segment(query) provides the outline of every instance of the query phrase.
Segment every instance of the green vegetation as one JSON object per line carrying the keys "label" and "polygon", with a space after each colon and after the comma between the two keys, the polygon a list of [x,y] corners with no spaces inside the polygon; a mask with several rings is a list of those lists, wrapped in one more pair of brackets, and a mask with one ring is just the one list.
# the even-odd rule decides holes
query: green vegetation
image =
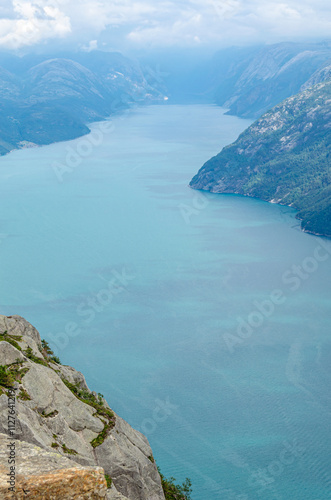
{"label": "green vegetation", "polygon": [[114,427],[114,425],[112,421],[107,422],[109,423],[105,423],[103,430],[99,433],[99,435],[91,441],[91,446],[94,448],[101,445],[105,440],[109,434],[110,430]]}
{"label": "green vegetation", "polygon": [[59,357],[55,356],[54,353],[50,347],[48,342],[44,339],[41,340],[41,345],[40,350],[44,357],[50,362],[56,363],[57,364],[61,364]]}
{"label": "green vegetation", "polygon": [[48,343],[45,339],[42,339],[41,342],[41,352],[45,355],[49,356],[54,354],[50,347]]}
{"label": "green vegetation", "polygon": [[45,418],[50,418],[55,416],[59,413],[57,412],[59,411],[55,410],[47,414],[45,414],[44,409],[41,413],[41,416]]}
{"label": "green vegetation", "polygon": [[59,357],[58,357],[54,355],[55,356],[52,356],[48,359],[52,362],[57,364],[61,364]]}
{"label": "green vegetation", "polygon": [[[29,347],[23,352],[26,357],[32,361],[36,363],[41,364],[48,367],[48,362],[52,362],[54,363],[61,364],[60,360],[54,353],[50,348],[49,344],[43,339],[39,348],[40,351],[45,359],[44,360],[34,355],[33,351],[31,347]],[[13,346],[20,351],[22,351],[22,349],[18,343],[18,342],[22,340],[22,336],[17,336],[9,335],[7,331],[0,333],[0,341],[5,341],[9,343]]]}
{"label": "green vegetation", "polygon": [[107,483],[107,487],[108,489],[111,488],[112,483],[112,479],[109,475],[105,474],[105,478]]}
{"label": "green vegetation", "polygon": [[5,332],[1,333],[0,334],[0,341],[5,341],[9,343],[14,346],[14,347],[20,351],[22,350],[17,341],[21,341],[22,339],[22,337],[21,336],[17,336],[9,335],[6,330]]}
{"label": "green vegetation", "polygon": [[61,378],[64,383],[71,391],[75,396],[83,402],[95,408],[100,415],[108,416],[110,410],[106,409],[104,406],[102,399],[99,394],[97,398],[93,393],[92,393],[85,389],[80,388],[79,386],[70,382],[66,378]]}
{"label": "green vegetation", "polygon": [[25,389],[23,387],[19,389],[21,390],[20,391],[17,397],[22,400],[25,401],[31,400],[31,398]]}
{"label": "green vegetation", "polygon": [[58,448],[59,446],[59,444],[55,442],[52,442],[51,445],[52,448]]}
{"label": "green vegetation", "polygon": [[167,480],[160,471],[159,467],[157,468],[161,478],[161,482],[164,494],[166,500],[191,500],[190,494],[192,493],[191,482],[188,477],[182,485],[175,484],[175,478],[171,477]]}
{"label": "green vegetation", "polygon": [[309,232],[331,236],[331,130],[329,124],[331,109],[331,80],[316,85],[286,100],[265,114],[244,132],[235,143],[223,149],[221,153],[207,162],[191,182],[191,187],[222,193],[234,193],[246,195],[291,206],[298,210],[297,216],[302,222],[302,228]]}
{"label": "green vegetation", "polygon": [[98,436],[91,441],[91,446],[96,447],[102,444],[108,435],[110,431],[115,425],[115,416],[113,412],[104,406],[102,399],[103,395],[99,393],[97,398],[93,393],[81,388],[77,385],[70,383],[66,378],[61,378],[64,383],[78,399],[82,401],[82,402],[91,406],[96,410],[95,416],[104,417],[106,421],[103,420],[105,425],[103,429]]}
{"label": "green vegetation", "polygon": [[62,444],[62,449],[64,453],[73,455],[77,455],[79,453],[73,449],[68,448],[65,444]]}
{"label": "green vegetation", "polygon": [[17,362],[8,366],[0,365],[0,385],[1,393],[4,392],[3,388],[7,389],[13,387],[14,381],[20,382],[29,369],[30,368],[22,368],[22,362]]}
{"label": "green vegetation", "polygon": [[6,366],[0,365],[0,386],[7,388],[11,388],[12,387],[15,380],[12,373],[10,372]]}
{"label": "green vegetation", "polygon": [[155,462],[153,455],[149,455],[151,456],[148,456],[148,458],[152,463],[156,463]]}
{"label": "green vegetation", "polygon": [[[60,360],[54,353],[50,348],[49,344],[43,339],[39,348],[40,351],[45,359],[44,360],[34,355],[33,351],[31,347],[29,347],[23,352],[26,357],[32,361],[36,363],[41,364],[48,367],[48,362],[52,362],[54,363],[61,364]],[[13,346],[20,351],[22,351],[22,349],[18,343],[23,338],[20,336],[9,335],[7,331],[4,332],[0,334],[0,341],[5,341],[9,343]]]}
{"label": "green vegetation", "polygon": [[23,351],[23,352],[27,358],[36,363],[46,366],[48,366],[48,364],[45,360],[38,357],[34,355],[33,351],[31,347],[28,347],[27,349]]}

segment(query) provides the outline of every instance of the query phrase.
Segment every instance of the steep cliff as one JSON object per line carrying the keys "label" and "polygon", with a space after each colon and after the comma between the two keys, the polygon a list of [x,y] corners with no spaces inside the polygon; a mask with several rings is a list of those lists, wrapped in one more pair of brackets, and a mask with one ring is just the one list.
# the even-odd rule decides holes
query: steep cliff
{"label": "steep cliff", "polygon": [[218,155],[207,162],[189,184],[192,188],[206,190],[216,193],[235,193],[259,198],[264,200],[292,206],[298,210],[297,217],[301,219],[303,229],[316,234],[331,235],[331,130],[330,126],[331,110],[331,81],[329,80],[307,89],[277,105],[249,127],[233,144],[224,148]]}
{"label": "steep cliff", "polygon": [[[36,329],[20,316],[0,317],[0,451],[0,498],[8,498],[4,494],[9,465],[6,460],[8,453],[3,450],[6,441],[11,439],[9,431],[8,408],[14,409],[15,423],[12,439],[16,442],[16,496],[10,498],[26,498],[23,491],[30,491],[30,498],[68,499],[103,498],[123,500],[165,500],[159,474],[147,439],[112,411],[103,397],[89,390],[82,374],[70,367],[60,365],[51,353],[46,341],[42,341]],[[16,394],[14,406],[10,407],[8,398],[12,391]],[[108,480],[108,491],[105,476]]]}
{"label": "steep cliff", "polygon": [[283,100],[297,93],[302,89],[325,80],[327,76],[326,66],[330,65],[331,57],[331,46],[330,42],[320,43],[294,43],[284,42],[263,47],[252,47],[248,49],[230,49],[222,51],[214,57],[214,73],[211,78],[215,87],[215,95],[216,103],[229,109],[229,114],[250,118],[256,118]]}

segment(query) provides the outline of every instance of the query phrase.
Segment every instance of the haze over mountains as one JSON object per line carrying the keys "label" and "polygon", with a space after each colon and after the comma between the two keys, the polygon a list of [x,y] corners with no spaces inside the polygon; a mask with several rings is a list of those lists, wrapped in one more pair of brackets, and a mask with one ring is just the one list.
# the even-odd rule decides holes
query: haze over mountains
{"label": "haze over mountains", "polygon": [[167,94],[172,102],[206,102],[215,103],[229,108],[229,113],[244,117],[257,117],[274,105],[305,87],[324,80],[330,75],[331,42],[312,44],[284,43],[262,47],[236,48],[222,50],[211,59],[201,55],[198,62],[181,52],[167,57],[163,55],[160,60],[145,60],[143,64],[115,52],[79,52],[57,56],[27,56],[22,58],[5,55],[0,56],[0,153],[4,154],[18,147],[23,147],[30,143],[41,145],[77,137],[88,132],[87,123],[105,118],[116,111],[137,103],[161,102]]}
{"label": "haze over mountains", "polygon": [[141,63],[115,52],[103,52],[99,51],[68,53],[57,55],[29,55],[21,58],[4,54],[0,55],[0,155],[15,148],[24,146],[28,143],[43,144],[74,138],[88,132],[86,123],[99,120],[135,103],[145,103],[162,102],[167,94],[172,102],[210,102],[229,108],[229,113],[244,117],[255,118],[287,97],[312,84],[324,81],[330,74],[331,42],[319,43],[283,43],[267,46],[224,49],[211,58],[202,53],[197,58],[183,51],[143,58]]}
{"label": "haze over mountains", "polygon": [[[251,51],[244,57],[230,51],[225,74],[216,73],[214,78],[216,82],[216,89],[215,102],[229,109],[229,114],[250,118],[256,118],[272,107],[288,97],[297,93],[303,88],[322,81],[330,74],[331,54],[331,42],[317,44],[309,43],[298,44],[294,43],[283,43],[265,47]],[[215,60],[223,60],[223,54],[219,53]],[[223,65],[215,64],[216,68]]]}
{"label": "haze over mountains", "polygon": [[[57,56],[31,55],[21,58],[4,55],[0,56],[0,154],[4,154],[14,149],[72,139],[89,132],[87,123],[100,120],[133,105],[165,102],[169,97],[169,103],[188,102],[213,103],[228,108],[228,113],[247,118],[258,118],[273,106],[277,106],[243,134],[235,144],[207,163],[191,183],[192,187],[219,192],[234,192],[281,202],[298,208],[306,230],[323,234],[331,234],[328,219],[330,214],[329,173],[330,116],[329,85],[317,85],[331,80],[331,41],[321,43],[281,43],[273,45],[241,48],[235,47],[221,50],[211,58],[201,53],[197,59],[182,51],[144,58],[139,62],[115,52],[90,51],[62,54]],[[297,98],[276,105],[298,93]],[[289,184],[296,194],[286,192]]]}
{"label": "haze over mountains", "polygon": [[0,127],[0,153],[4,154],[17,147],[24,147],[27,142],[39,145],[64,140],[72,139],[89,132],[86,123],[102,119],[134,103],[144,103],[162,100],[163,96],[160,91],[149,85],[139,64],[117,53],[94,52],[89,54],[85,53],[67,56],[54,58],[34,57],[2,59],[0,73],[0,104],[1,108]]}
{"label": "haze over mountains", "polygon": [[155,53],[153,57],[142,58],[153,67],[158,65],[166,85],[170,98],[177,103],[189,102],[193,103],[204,102],[215,103],[229,109],[229,114],[250,118],[256,118],[269,109],[284,99],[300,91],[303,85],[317,83],[327,76],[326,71],[331,62],[331,41],[317,43],[299,43],[287,42],[262,46],[234,47],[220,50],[214,54],[201,53],[194,51],[184,51]]}

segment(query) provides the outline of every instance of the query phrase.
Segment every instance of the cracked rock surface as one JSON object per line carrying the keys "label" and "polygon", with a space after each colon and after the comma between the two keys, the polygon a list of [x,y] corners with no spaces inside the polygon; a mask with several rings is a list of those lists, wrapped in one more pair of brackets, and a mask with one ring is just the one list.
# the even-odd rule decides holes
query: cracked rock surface
{"label": "cracked rock surface", "polygon": [[92,499],[105,499],[107,494],[107,486],[103,469],[99,467],[86,467],[79,465],[55,452],[47,451],[24,441],[17,441],[15,446],[16,450],[15,481],[15,493],[8,490],[8,469],[7,464],[8,458],[7,445],[9,441],[7,435],[0,434],[0,498],[6,500],[31,498],[35,500],[56,499],[66,500],[77,499],[83,500]]}
{"label": "cracked rock surface", "polygon": [[[101,434],[108,419],[92,405],[82,401],[72,390],[73,386],[88,395],[92,394],[87,385],[84,376],[69,366],[63,366],[53,362],[42,347],[41,339],[37,330],[24,319],[18,316],[6,317],[0,315],[0,365],[5,366],[16,394],[16,438],[22,458],[26,454],[25,465],[20,464],[20,470],[31,489],[33,483],[50,485],[53,479],[55,489],[60,482],[91,488],[81,492],[81,496],[44,496],[39,497],[37,490],[33,490],[33,498],[83,498],[106,498],[110,500],[164,500],[160,477],[155,464],[150,459],[152,452],[147,438],[114,413],[112,426],[100,440]],[[0,446],[2,450],[6,434],[8,439],[8,401],[7,388],[0,384],[0,432],[2,436]],[[104,478],[105,473],[113,480],[111,488],[103,490],[100,477]],[[9,468],[1,454],[0,484],[3,484],[4,471]],[[38,465],[40,474],[46,474],[38,481],[34,464],[40,459],[45,466]],[[107,412],[112,412],[104,399],[99,401],[99,408]],[[97,446],[92,446],[91,441],[99,439]]]}

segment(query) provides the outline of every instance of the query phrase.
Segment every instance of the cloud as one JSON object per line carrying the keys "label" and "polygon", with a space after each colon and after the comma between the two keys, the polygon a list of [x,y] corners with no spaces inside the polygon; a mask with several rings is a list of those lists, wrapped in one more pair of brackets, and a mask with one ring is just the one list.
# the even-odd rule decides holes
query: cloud
{"label": "cloud", "polygon": [[87,52],[91,52],[91,51],[99,49],[98,48],[98,41],[96,40],[91,40],[88,44],[88,45],[82,47],[83,50]]}
{"label": "cloud", "polygon": [[55,2],[46,2],[42,0],[27,1],[21,0],[14,0],[5,8],[2,9],[7,13],[7,17],[0,18],[0,47],[15,49],[25,46],[33,45],[50,38],[59,38],[64,37],[71,32],[70,18],[63,12],[59,8]]}
{"label": "cloud", "polygon": [[309,38],[329,38],[331,31],[331,19],[329,6],[327,2],[298,1],[280,2],[276,0],[263,1],[259,0],[207,0],[203,3],[191,0],[184,3],[176,15],[171,15],[175,6],[173,5],[169,11],[168,16],[163,16],[163,22],[154,22],[152,26],[146,24],[138,25],[126,36],[136,43],[141,44],[156,45],[162,43],[168,45],[194,45],[198,40],[200,44],[219,46],[236,45],[244,43],[275,42],[286,39]]}
{"label": "cloud", "polygon": [[205,45],[222,46],[246,43],[267,42],[306,37],[328,38],[331,31],[331,21],[329,0],[172,0],[74,0],[2,0],[0,11],[0,47],[18,48],[56,39],[64,40],[69,44],[77,44],[83,47],[89,47],[90,40],[97,41],[99,46],[104,45],[120,48],[134,46],[188,46]]}

